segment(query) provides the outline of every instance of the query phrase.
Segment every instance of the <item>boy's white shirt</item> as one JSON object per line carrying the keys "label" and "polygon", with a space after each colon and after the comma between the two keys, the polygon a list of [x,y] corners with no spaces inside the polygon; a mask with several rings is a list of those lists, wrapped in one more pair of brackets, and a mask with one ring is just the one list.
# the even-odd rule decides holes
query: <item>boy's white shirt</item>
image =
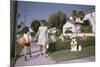
{"label": "boy's white shirt", "polygon": [[26,43],[33,41],[32,40],[32,39],[31,35],[25,34],[24,32],[24,37],[26,41]]}

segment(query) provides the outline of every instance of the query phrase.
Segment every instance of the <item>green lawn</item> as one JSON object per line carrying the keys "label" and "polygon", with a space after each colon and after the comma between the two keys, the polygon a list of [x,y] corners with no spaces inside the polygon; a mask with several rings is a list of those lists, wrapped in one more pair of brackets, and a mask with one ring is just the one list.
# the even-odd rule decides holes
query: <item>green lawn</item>
{"label": "green lawn", "polygon": [[70,60],[84,57],[95,56],[95,47],[93,46],[88,46],[82,49],[84,50],[81,51],[72,52],[69,50],[62,50],[50,53],[48,54],[57,62],[61,62]]}

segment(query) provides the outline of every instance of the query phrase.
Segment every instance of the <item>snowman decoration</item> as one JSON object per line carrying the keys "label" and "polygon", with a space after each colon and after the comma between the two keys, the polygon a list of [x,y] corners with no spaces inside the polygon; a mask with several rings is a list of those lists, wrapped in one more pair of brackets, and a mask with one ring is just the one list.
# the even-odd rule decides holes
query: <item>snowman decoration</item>
{"label": "snowman decoration", "polygon": [[72,38],[70,45],[71,43],[71,51],[81,51],[82,49],[80,45],[78,47],[77,42],[75,38]]}

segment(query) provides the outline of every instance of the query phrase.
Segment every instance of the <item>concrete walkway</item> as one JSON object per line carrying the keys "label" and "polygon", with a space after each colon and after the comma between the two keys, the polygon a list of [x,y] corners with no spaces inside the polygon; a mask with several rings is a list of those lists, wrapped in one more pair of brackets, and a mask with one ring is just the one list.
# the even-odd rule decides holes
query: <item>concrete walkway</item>
{"label": "concrete walkway", "polygon": [[78,59],[72,60],[61,62],[59,62],[63,64],[66,63],[75,63],[88,62],[94,62],[95,60],[95,56],[89,56],[91,57],[87,57]]}
{"label": "concrete walkway", "polygon": [[15,66],[15,67],[22,66],[30,66],[44,64],[54,64],[56,62],[54,61],[53,61],[51,57],[47,56],[49,57],[42,56],[39,56],[39,47],[34,43],[32,43],[32,50],[31,48],[32,52],[32,56],[31,59],[28,55],[27,58],[28,56],[28,61],[25,61],[24,58],[23,53],[24,55],[24,48],[22,51],[20,55],[21,55],[17,60]]}

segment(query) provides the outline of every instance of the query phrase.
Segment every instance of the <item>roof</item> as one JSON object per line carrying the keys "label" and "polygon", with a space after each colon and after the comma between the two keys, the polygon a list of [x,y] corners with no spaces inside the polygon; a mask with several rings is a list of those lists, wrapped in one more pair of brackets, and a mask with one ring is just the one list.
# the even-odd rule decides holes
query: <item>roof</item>
{"label": "roof", "polygon": [[91,9],[85,11],[85,15],[86,14],[90,13],[95,12],[95,8],[91,8]]}
{"label": "roof", "polygon": [[73,24],[68,21],[68,23],[67,21],[63,27],[64,28],[73,27],[75,25]]}

